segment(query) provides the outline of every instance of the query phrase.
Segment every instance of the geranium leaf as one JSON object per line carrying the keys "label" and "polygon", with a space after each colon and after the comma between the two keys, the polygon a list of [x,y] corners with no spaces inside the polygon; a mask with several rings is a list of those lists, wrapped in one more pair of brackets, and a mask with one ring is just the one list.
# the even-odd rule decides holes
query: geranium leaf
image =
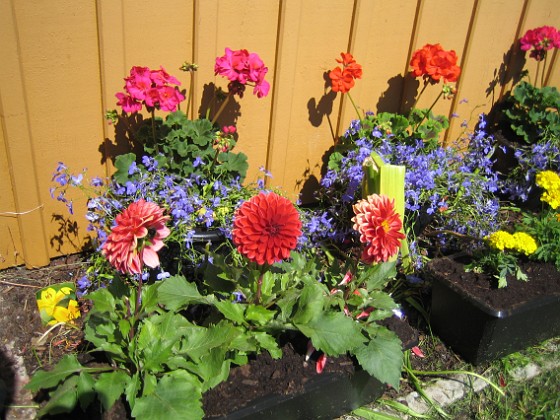
{"label": "geranium leaf", "polygon": [[123,185],[131,179],[128,172],[131,164],[136,160],[136,155],[133,153],[128,153],[126,154],[118,155],[115,159],[115,163],[116,171],[113,175],[113,177],[118,183]]}
{"label": "geranium leaf", "polygon": [[100,400],[105,410],[110,409],[118,398],[122,395],[131,378],[123,371],[114,371],[112,372],[107,372],[100,374],[94,386]]}
{"label": "geranium leaf", "polygon": [[295,323],[296,327],[305,335],[310,338],[315,348],[324,352],[328,355],[334,356],[345,353],[362,345],[365,339],[361,331],[360,325],[342,312],[338,313],[324,313],[307,323]]}
{"label": "geranium leaf", "polygon": [[362,367],[370,374],[382,382],[387,383],[397,389],[399,388],[403,359],[402,344],[398,337],[393,333],[385,328],[377,329],[377,334],[371,339],[367,345],[363,345],[357,348],[353,353]]}
{"label": "geranium leaf", "polygon": [[63,357],[59,363],[50,371],[39,371],[34,374],[30,381],[25,387],[33,392],[36,392],[41,389],[47,389],[52,388],[59,384],[60,382],[65,380],[70,376],[80,372],[83,367],[78,361],[75,354],[70,354]]}
{"label": "geranium leaf", "polygon": [[168,418],[176,420],[191,420],[202,419],[204,415],[201,405],[201,388],[199,383],[193,375],[183,370],[179,370],[164,375],[159,381],[155,390],[148,396],[144,396],[136,399],[132,412],[133,418],[140,418],[144,420],[161,420],[163,413]]}

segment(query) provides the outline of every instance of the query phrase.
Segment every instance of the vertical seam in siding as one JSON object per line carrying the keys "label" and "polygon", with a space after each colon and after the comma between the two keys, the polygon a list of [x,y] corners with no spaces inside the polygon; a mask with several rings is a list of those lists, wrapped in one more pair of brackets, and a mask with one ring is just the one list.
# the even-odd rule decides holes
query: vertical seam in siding
{"label": "vertical seam in siding", "polygon": [[407,89],[406,77],[408,73],[410,60],[414,50],[416,49],[416,45],[417,41],[419,23],[421,19],[424,4],[423,0],[417,0],[415,14],[411,31],[409,46],[405,62],[403,72],[403,76],[404,82],[402,85],[400,98],[399,105],[399,113],[403,114],[405,112],[404,107],[404,96]]}
{"label": "vertical seam in siding", "polygon": [[[479,0],[474,0],[470,18],[463,48],[462,56],[460,60],[460,65],[462,74],[467,63],[471,44],[473,31],[476,25],[479,13]],[[451,120],[451,116],[455,111],[457,107],[457,102],[458,94],[453,95],[451,105],[449,110],[448,119]],[[443,141],[443,146],[445,147],[449,145],[449,138],[450,130],[446,130],[445,135]],[[456,89],[458,93],[462,84],[462,79],[460,76],[459,79],[456,83]]]}

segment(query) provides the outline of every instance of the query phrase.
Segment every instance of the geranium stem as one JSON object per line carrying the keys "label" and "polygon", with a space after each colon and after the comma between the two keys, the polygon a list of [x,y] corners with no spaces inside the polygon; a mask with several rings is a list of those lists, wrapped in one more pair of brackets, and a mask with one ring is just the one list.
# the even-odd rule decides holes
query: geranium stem
{"label": "geranium stem", "polygon": [[351,96],[349,92],[347,92],[347,96],[349,99],[355,110],[357,114],[358,118],[358,119],[362,120],[361,119],[365,118],[365,116],[361,116],[359,110]]}
{"label": "geranium stem", "polygon": [[152,117],[151,120],[152,133],[154,145],[155,150],[157,154],[159,154],[158,141],[157,143],[155,124],[155,109],[152,109],[151,112]]}
{"label": "geranium stem", "polygon": [[220,106],[220,107],[214,116],[211,122],[212,122],[213,125],[217,120],[225,108],[231,96],[233,95],[231,91],[230,91]]}

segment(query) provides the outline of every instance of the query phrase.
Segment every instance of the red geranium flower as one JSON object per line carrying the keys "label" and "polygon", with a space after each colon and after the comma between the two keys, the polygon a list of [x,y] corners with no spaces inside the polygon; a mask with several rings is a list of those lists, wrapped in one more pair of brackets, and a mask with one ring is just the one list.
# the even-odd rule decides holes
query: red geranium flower
{"label": "red geranium flower", "polygon": [[164,225],[170,216],[163,216],[163,210],[157,204],[141,199],[133,203],[115,218],[116,223],[102,248],[102,252],[112,266],[121,272],[132,274],[141,274],[143,264],[153,268],[159,266],[160,262],[157,253],[164,245],[162,240],[170,235],[170,230]]}
{"label": "red geranium flower", "polygon": [[401,240],[406,236],[401,232],[402,228],[402,221],[398,213],[395,212],[394,201],[383,195],[372,194],[365,199],[360,200],[352,207],[356,216],[352,220],[354,224],[353,228],[360,233],[360,241],[366,245],[362,254],[362,260],[367,263],[380,262],[387,261],[398,252]]}
{"label": "red geranium flower", "polygon": [[232,235],[233,241],[240,253],[259,265],[275,263],[289,257],[291,250],[295,249],[298,239],[301,234],[301,224],[298,211],[289,200],[272,192],[268,193],[262,192],[242,204],[235,214]]}
{"label": "red geranium flower", "polygon": [[337,62],[342,64],[342,68],[338,67],[329,72],[329,77],[331,80],[331,87],[332,91],[344,93],[348,92],[354,85],[354,80],[362,78],[362,66],[357,63],[356,62],[351,54],[347,53],[341,53],[342,59],[336,59]]}
{"label": "red geranium flower", "polygon": [[445,82],[453,82],[457,81],[461,71],[457,63],[458,58],[454,50],[446,51],[438,44],[426,44],[424,47],[414,52],[410,62],[412,69],[411,73],[416,77],[422,76],[429,77],[433,82],[437,83],[443,78]]}

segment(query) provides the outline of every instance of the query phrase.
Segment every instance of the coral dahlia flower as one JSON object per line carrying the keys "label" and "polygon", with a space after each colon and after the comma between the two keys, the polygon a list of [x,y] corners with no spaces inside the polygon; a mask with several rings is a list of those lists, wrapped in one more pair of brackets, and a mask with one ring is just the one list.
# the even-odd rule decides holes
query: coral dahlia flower
{"label": "coral dahlia flower", "polygon": [[362,260],[367,263],[375,263],[387,261],[398,252],[401,240],[406,236],[401,232],[402,228],[402,221],[398,213],[396,213],[394,206],[394,201],[383,195],[372,194],[365,199],[358,201],[353,207],[355,217],[351,219],[354,223],[353,228],[360,233],[360,241],[366,245],[362,254]]}
{"label": "coral dahlia flower", "polygon": [[239,252],[250,260],[260,265],[278,262],[289,257],[291,250],[295,249],[298,239],[301,234],[301,224],[298,211],[289,200],[272,192],[267,193],[262,192],[242,204],[235,214],[233,225],[232,239]]}
{"label": "coral dahlia flower", "polygon": [[170,235],[170,231],[165,224],[169,217],[163,215],[163,209],[156,204],[141,199],[133,203],[115,218],[116,223],[102,248],[102,252],[112,266],[121,272],[132,274],[140,274],[144,264],[152,268],[159,266],[159,258],[157,252],[164,246],[163,239]]}

